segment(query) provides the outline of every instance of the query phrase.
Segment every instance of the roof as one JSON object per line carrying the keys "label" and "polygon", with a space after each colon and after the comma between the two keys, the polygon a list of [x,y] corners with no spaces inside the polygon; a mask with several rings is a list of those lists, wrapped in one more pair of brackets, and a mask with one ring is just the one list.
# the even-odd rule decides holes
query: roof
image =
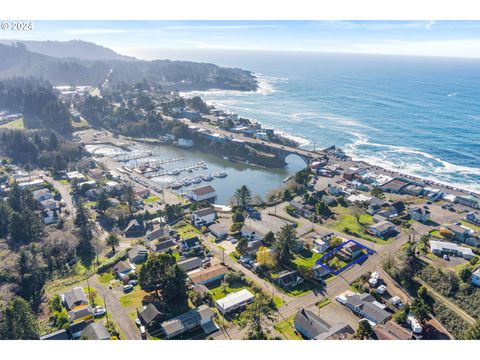
{"label": "roof", "polygon": [[458,245],[454,243],[431,240],[429,241],[431,250],[432,251],[436,250],[441,251],[449,251],[454,252],[461,253],[464,255],[469,255],[474,256],[473,252],[470,248],[459,246]]}
{"label": "roof", "polygon": [[65,329],[61,329],[56,331],[45,335],[40,337],[40,340],[68,340],[69,338],[67,333]]}
{"label": "roof", "polygon": [[373,303],[377,300],[373,296],[367,293],[361,294],[355,294],[347,298],[347,304],[355,308],[359,309],[365,314],[367,314],[370,319],[377,323],[382,323],[386,321],[390,317],[390,313],[382,309],[378,306]]}
{"label": "roof", "polygon": [[92,307],[89,305],[80,308],[74,309],[68,312],[68,316],[73,323],[75,320],[82,319],[89,316],[93,316],[94,314]]}
{"label": "roof", "polygon": [[186,239],[180,241],[179,244],[181,244],[181,245],[189,248],[191,247],[198,246],[200,245],[200,241],[198,237],[196,236]]}
{"label": "roof", "polygon": [[210,308],[206,305],[202,305],[195,309],[190,310],[182,314],[164,322],[161,325],[166,335],[171,335],[186,328],[188,325],[197,323],[200,324],[200,322],[212,318],[214,314]]}
{"label": "roof", "polygon": [[191,257],[193,258],[189,258],[179,261],[177,264],[180,268],[186,272],[198,268],[202,266],[202,259],[201,259],[198,257]]}
{"label": "roof", "polygon": [[140,255],[147,255],[147,248],[143,245],[136,245],[131,249],[129,250],[128,255],[131,258],[133,258]]}
{"label": "roof", "polygon": [[134,229],[138,227],[142,229],[143,229],[143,224],[141,223],[136,219],[131,219],[126,228],[125,227],[124,232],[127,232],[131,230],[136,230]]}
{"label": "roof", "polygon": [[207,186],[199,187],[191,190],[195,195],[200,196],[215,192],[215,190],[212,186],[208,185]]}
{"label": "roof", "polygon": [[399,190],[408,185],[409,183],[408,181],[396,178],[395,178],[380,186],[382,188],[386,188],[395,190]]}
{"label": "roof", "polygon": [[407,340],[412,339],[413,334],[408,330],[399,325],[392,321],[387,321],[384,326],[379,326],[375,328],[375,332],[379,340]]}
{"label": "roof", "polygon": [[160,252],[177,245],[176,241],[173,239],[169,239],[167,240],[166,240],[158,242],[152,242],[149,244],[152,250],[156,252]]}
{"label": "roof", "polygon": [[72,335],[82,331],[88,324],[83,320],[80,321],[75,323],[70,324],[68,327],[68,332]]}
{"label": "roof", "polygon": [[208,216],[214,214],[215,214],[215,210],[212,208],[203,208],[205,209],[198,210],[193,212],[192,214],[199,217],[203,217]]}
{"label": "roof", "polygon": [[131,265],[125,261],[120,261],[114,266],[114,270],[117,272],[122,273],[127,271],[131,271],[132,269]]}
{"label": "roof", "polygon": [[208,228],[209,231],[219,233],[223,232],[227,233],[228,231],[227,227],[224,225],[215,223],[215,224],[210,225]]}
{"label": "roof", "polygon": [[354,329],[349,325],[345,323],[341,322],[330,327],[330,329],[314,337],[315,340],[345,339],[346,335],[347,334],[354,334]]}
{"label": "roof", "polygon": [[81,287],[77,287],[65,292],[63,295],[63,297],[68,309],[70,309],[81,304],[87,304],[88,300],[84,291]]}
{"label": "roof", "polygon": [[302,308],[297,312],[294,323],[296,328],[300,327],[312,336],[312,338],[316,336],[329,330],[330,329],[330,325],[311,312]]}
{"label": "roof", "polygon": [[82,336],[84,336],[89,340],[110,340],[111,336],[103,324],[99,322],[93,322],[89,324],[88,324],[82,332]]}
{"label": "roof", "polygon": [[391,207],[395,209],[398,214],[399,214],[405,210],[405,204],[401,201],[399,201],[392,204]]}
{"label": "roof", "polygon": [[211,267],[195,273],[189,275],[190,280],[195,284],[197,283],[204,282],[216,277],[226,274],[229,270],[224,266],[220,265],[216,265],[216,266]]}
{"label": "roof", "polygon": [[231,293],[223,298],[218,300],[216,300],[216,304],[224,310],[227,310],[238,305],[239,304],[247,302],[254,299],[254,295],[247,290],[248,289],[244,289],[237,292]]}
{"label": "roof", "polygon": [[149,304],[145,306],[142,310],[138,311],[138,316],[144,323],[149,324],[155,320],[159,317],[163,315],[157,308],[154,304],[150,303]]}
{"label": "roof", "polygon": [[373,229],[377,231],[385,231],[392,227],[392,226],[395,227],[395,226],[392,222],[384,220],[374,224],[369,227],[371,229]]}

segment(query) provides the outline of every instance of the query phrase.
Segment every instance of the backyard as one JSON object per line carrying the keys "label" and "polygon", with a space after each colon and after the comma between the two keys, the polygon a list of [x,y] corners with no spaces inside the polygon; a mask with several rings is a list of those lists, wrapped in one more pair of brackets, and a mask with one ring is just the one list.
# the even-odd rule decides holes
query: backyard
{"label": "backyard", "polygon": [[174,228],[182,239],[186,239],[200,235],[201,233],[191,225],[187,223],[183,222],[182,222],[178,224]]}
{"label": "backyard", "polygon": [[301,335],[297,333],[294,327],[294,320],[296,315],[294,314],[287,318],[287,319],[280,322],[275,325],[275,329],[285,337],[286,339],[291,340],[302,340],[302,339]]}

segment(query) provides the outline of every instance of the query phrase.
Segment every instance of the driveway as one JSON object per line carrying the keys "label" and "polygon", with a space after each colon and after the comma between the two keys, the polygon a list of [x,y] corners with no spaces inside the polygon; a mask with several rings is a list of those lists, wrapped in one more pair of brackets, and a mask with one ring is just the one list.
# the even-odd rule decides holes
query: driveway
{"label": "driveway", "polygon": [[[121,331],[124,335],[126,340],[139,340],[141,339],[139,330],[133,320],[129,316],[125,308],[121,306],[117,297],[114,292],[103,285],[99,283],[96,276],[89,278],[89,285],[95,289],[98,295],[105,299],[105,302],[109,317],[117,324]],[[83,285],[86,286],[86,281]]]}

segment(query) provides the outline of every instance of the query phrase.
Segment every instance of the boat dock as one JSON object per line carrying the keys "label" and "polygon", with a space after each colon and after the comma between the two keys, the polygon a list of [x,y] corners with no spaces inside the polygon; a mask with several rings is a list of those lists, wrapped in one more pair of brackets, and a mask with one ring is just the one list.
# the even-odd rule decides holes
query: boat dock
{"label": "boat dock", "polygon": [[127,162],[132,160],[136,160],[149,157],[153,155],[153,152],[149,151],[135,151],[135,152],[123,154],[115,155],[114,154],[111,158],[116,161],[123,162]]}
{"label": "boat dock", "polygon": [[146,172],[143,174],[146,178],[161,177],[159,176],[174,175],[178,175],[183,172],[191,172],[195,170],[203,168],[203,169],[207,169],[207,165],[204,161],[200,161],[200,162],[195,163],[184,167],[172,169],[173,170],[157,171]]}

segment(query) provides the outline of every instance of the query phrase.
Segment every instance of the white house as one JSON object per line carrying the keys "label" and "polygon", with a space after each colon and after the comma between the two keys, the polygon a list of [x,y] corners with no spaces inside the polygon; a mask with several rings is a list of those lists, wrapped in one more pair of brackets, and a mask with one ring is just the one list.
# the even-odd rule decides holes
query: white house
{"label": "white house", "polygon": [[216,216],[216,212],[211,208],[206,208],[192,212],[192,224],[197,227],[203,226],[207,226],[215,222]]}
{"label": "white house", "polygon": [[396,231],[396,227],[395,226],[392,222],[388,221],[381,221],[377,223],[372,225],[367,229],[375,236],[378,237],[382,237]]}
{"label": "white house", "polygon": [[427,209],[421,207],[418,207],[410,209],[409,214],[410,212],[410,217],[414,220],[421,222],[426,222],[430,220],[430,211]]}
{"label": "white house", "polygon": [[214,188],[212,186],[208,185],[206,186],[200,187],[189,190],[187,194],[187,197],[194,201],[214,200],[216,196],[216,192]]}
{"label": "white house", "polygon": [[314,240],[314,248],[313,250],[318,253],[323,253],[327,250],[330,245],[330,241],[334,238],[335,234],[332,232],[328,233],[316,236]]}
{"label": "white house", "polygon": [[474,253],[470,248],[459,246],[456,243],[437,241],[431,240],[430,242],[429,240],[431,252],[437,256],[441,256],[445,254],[451,254],[462,257],[467,260],[468,260],[474,257]]}
{"label": "white house", "polygon": [[472,284],[473,284],[480,287],[480,268],[478,269],[472,273],[472,277],[471,280]]}
{"label": "white house", "polygon": [[223,314],[227,313],[242,307],[252,302],[254,298],[254,295],[250,293],[246,288],[237,292],[232,293],[221,299],[216,300],[215,304],[218,310]]}
{"label": "white house", "polygon": [[75,180],[79,181],[83,181],[85,180],[85,176],[79,172],[77,171],[71,171],[66,174],[67,179],[70,181]]}
{"label": "white house", "polygon": [[225,225],[219,224],[213,224],[209,226],[208,229],[212,235],[214,235],[217,239],[221,239],[226,237],[228,233],[228,230]]}

